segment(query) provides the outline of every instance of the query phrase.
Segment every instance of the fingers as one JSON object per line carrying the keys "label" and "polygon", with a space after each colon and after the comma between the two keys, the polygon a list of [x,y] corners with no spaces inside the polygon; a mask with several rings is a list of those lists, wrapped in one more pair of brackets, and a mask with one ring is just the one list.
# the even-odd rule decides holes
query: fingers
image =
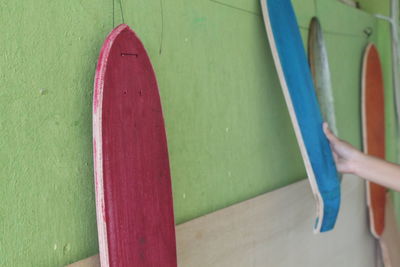
{"label": "fingers", "polygon": [[327,122],[323,122],[323,131],[327,137],[331,136],[332,134],[330,130]]}
{"label": "fingers", "polygon": [[337,164],[336,162],[337,171],[341,173],[352,173],[351,167],[350,166],[348,162],[339,160]]}
{"label": "fingers", "polygon": [[327,123],[325,121],[323,124],[323,131],[325,134],[330,144],[329,144],[331,148],[334,160],[337,165],[339,161],[339,157],[335,150],[334,145],[333,147],[334,141],[334,136],[332,132],[330,130]]}
{"label": "fingers", "polygon": [[334,150],[333,148],[332,151],[332,152],[335,163],[338,164],[339,160],[339,156],[338,155]]}
{"label": "fingers", "polygon": [[325,121],[323,124],[323,131],[325,134],[327,138],[330,142],[334,143],[340,140],[333,134],[329,128],[327,123]]}
{"label": "fingers", "polygon": [[337,164],[340,158],[339,153],[338,155],[337,147],[340,143],[340,140],[333,134],[329,128],[327,123],[325,121],[323,124],[323,130],[330,144],[332,151],[335,163]]}

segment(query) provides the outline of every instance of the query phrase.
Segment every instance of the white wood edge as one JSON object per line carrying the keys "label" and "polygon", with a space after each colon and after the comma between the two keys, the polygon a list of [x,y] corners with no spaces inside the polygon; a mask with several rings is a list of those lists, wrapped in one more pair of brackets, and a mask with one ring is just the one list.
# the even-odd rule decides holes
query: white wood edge
{"label": "white wood edge", "polygon": [[120,25],[110,33],[107,37],[101,52],[96,70],[94,89],[93,114],[93,136],[94,158],[94,171],[96,206],[96,212],[98,233],[99,249],[102,253],[100,253],[100,260],[103,267],[108,267],[109,261],[107,231],[107,226],[105,220],[105,206],[103,180],[103,162],[102,139],[102,108],[103,96],[104,80],[108,58],[111,49],[117,35],[121,33],[128,25]]}

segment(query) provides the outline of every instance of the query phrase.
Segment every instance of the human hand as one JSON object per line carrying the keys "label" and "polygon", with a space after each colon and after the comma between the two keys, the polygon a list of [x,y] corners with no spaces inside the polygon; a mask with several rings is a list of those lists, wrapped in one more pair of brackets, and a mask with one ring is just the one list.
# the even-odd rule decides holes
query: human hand
{"label": "human hand", "polygon": [[336,165],[338,171],[342,173],[355,173],[355,169],[357,161],[363,156],[363,153],[348,143],[340,139],[333,134],[329,128],[327,123],[325,121],[323,124],[323,130],[326,136],[330,143]]}

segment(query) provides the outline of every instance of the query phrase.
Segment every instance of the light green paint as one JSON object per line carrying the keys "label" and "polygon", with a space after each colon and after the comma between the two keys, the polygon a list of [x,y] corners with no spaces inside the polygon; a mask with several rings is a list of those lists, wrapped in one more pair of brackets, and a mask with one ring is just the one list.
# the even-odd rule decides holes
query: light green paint
{"label": "light green paint", "polygon": [[357,0],[360,4],[361,9],[371,14],[381,14],[387,16],[391,15],[390,14],[390,0]]}
{"label": "light green paint", "polygon": [[[258,0],[220,0],[166,1],[124,0],[123,7],[125,20],[140,36],[149,53],[158,78],[166,122],[173,182],[176,222],[180,223],[227,206],[300,180],[306,176],[268,45]],[[73,0],[65,2],[45,0],[0,1],[0,49],[3,55],[0,62],[0,124],[1,130],[0,149],[0,266],[60,266],[96,253],[97,246],[93,181],[91,134],[91,102],[94,71],[98,53],[106,35],[112,28],[112,1]],[[331,66],[339,132],[343,137],[360,148],[360,69],[362,52],[367,41],[362,31],[366,26],[373,27],[375,34],[370,38],[375,41],[381,29],[372,16],[341,4],[334,0],[293,0],[299,19],[304,40],[306,40],[309,20],[315,13],[320,17],[325,33]],[[116,24],[121,22],[118,3],[116,0]],[[382,48],[386,46],[388,40],[382,39]],[[334,15],[340,13],[340,20]]]}

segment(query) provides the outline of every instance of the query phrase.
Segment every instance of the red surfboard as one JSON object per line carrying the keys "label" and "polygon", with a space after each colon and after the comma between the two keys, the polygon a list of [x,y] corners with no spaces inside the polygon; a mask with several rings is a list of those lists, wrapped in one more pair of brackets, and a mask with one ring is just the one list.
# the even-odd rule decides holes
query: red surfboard
{"label": "red surfboard", "polygon": [[[363,139],[364,153],[384,159],[385,157],[385,125],[384,102],[384,86],[380,58],[375,45],[369,44],[366,48],[363,61],[362,80],[362,110],[363,132]],[[371,233],[377,238],[381,236],[384,230],[385,220],[386,188],[374,183],[367,181],[367,202],[369,210],[370,224]]]}
{"label": "red surfboard", "polygon": [[166,136],[159,93],[154,71],[144,47],[138,37],[127,25],[123,24],[114,29],[107,37],[101,50],[96,71],[93,101],[93,130],[96,206],[101,266],[161,266],[166,267],[177,266],[172,191]]}

